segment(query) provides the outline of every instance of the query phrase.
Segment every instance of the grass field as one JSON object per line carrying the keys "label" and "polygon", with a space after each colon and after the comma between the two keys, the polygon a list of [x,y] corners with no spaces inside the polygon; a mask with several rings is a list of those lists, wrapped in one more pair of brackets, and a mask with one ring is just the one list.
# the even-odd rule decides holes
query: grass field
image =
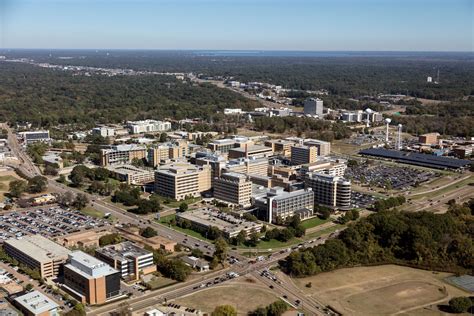
{"label": "grass field", "polygon": [[[212,241],[208,239],[200,233],[190,229],[186,229],[179,227],[175,225],[171,225],[172,228],[176,230],[184,233],[190,236],[206,241],[212,242]],[[169,226],[171,221],[176,218],[175,217],[175,213],[170,215],[164,216],[160,218],[159,223],[166,226]]]}
{"label": "grass field", "polygon": [[424,194],[417,194],[410,198],[414,199],[428,198],[434,198],[452,191],[464,186],[474,183],[474,177],[470,175],[470,177],[458,182],[454,183],[453,184],[437,190]]}
{"label": "grass field", "polygon": [[302,221],[302,226],[306,229],[312,228],[313,227],[318,226],[327,222],[331,220],[329,219],[327,219],[325,220],[318,217],[313,217],[313,218],[306,220]]}
{"label": "grass field", "polygon": [[86,207],[80,211],[82,214],[90,216],[96,218],[102,218],[104,217],[104,213],[95,209],[91,207]]}
{"label": "grass field", "polygon": [[15,172],[11,171],[2,171],[4,172],[0,172],[0,197],[2,201],[5,193],[9,192],[9,185],[11,181],[18,180],[24,180],[17,176]]}
{"label": "grass field", "polygon": [[[385,266],[363,267],[341,269],[311,277],[292,280],[304,292],[335,308],[339,312],[349,315],[388,315],[398,313],[406,315],[420,315],[426,312],[427,308],[431,309],[431,315],[441,314],[437,309],[436,305],[447,301],[454,296],[465,296],[469,294],[444,282],[443,279],[451,274],[427,271],[393,265],[383,265]],[[313,283],[311,289],[304,286],[309,282]]]}
{"label": "grass field", "polygon": [[177,201],[173,199],[161,196],[160,196],[156,194],[155,197],[157,197],[161,205],[166,206],[172,208],[178,208],[183,202],[189,205],[197,202],[201,200],[201,198],[189,198],[181,201]]}
{"label": "grass field", "polygon": [[177,283],[177,281],[167,278],[154,276],[148,283],[147,283],[151,290],[155,290],[161,288]]}
{"label": "grass field", "polygon": [[234,306],[237,310],[239,315],[246,315],[260,306],[266,306],[279,299],[278,297],[265,287],[252,283],[243,282],[239,283],[231,283],[225,286],[220,286],[212,289],[204,290],[192,295],[178,299],[176,302],[184,306],[195,308],[208,313],[212,312],[216,306],[224,305],[226,304]]}

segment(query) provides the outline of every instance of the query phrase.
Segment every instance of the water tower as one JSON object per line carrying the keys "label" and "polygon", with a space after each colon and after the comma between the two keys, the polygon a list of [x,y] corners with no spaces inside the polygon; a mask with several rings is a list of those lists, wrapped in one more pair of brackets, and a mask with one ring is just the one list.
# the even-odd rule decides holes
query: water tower
{"label": "water tower", "polygon": [[365,111],[366,115],[367,115],[366,122],[366,127],[369,127],[370,125],[370,114],[374,113],[372,112],[374,111],[369,108],[368,107]]}
{"label": "water tower", "polygon": [[386,118],[385,120],[386,126],[386,135],[385,140],[387,144],[389,141],[389,124],[391,123],[391,119],[390,118]]}

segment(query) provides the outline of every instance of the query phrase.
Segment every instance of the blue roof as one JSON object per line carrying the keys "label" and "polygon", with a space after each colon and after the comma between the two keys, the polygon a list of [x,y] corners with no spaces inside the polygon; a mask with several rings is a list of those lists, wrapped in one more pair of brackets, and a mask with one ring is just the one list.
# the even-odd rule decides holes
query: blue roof
{"label": "blue roof", "polygon": [[427,154],[412,152],[406,152],[393,150],[389,150],[382,148],[370,148],[359,151],[359,154],[365,155],[374,156],[396,160],[398,162],[421,166],[442,169],[447,168],[456,169],[464,167],[471,164],[471,161],[469,160],[458,159],[449,157],[443,157]]}

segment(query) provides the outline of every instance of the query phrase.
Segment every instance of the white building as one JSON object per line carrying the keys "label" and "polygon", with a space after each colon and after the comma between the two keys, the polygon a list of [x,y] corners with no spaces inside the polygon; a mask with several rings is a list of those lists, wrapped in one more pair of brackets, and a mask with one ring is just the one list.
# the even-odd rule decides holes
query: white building
{"label": "white building", "polygon": [[305,100],[304,105],[304,114],[309,115],[313,115],[322,116],[323,114],[323,100],[322,100],[318,98],[309,98]]}
{"label": "white building", "polygon": [[229,115],[242,114],[243,113],[242,109],[238,108],[226,108],[224,109],[224,113],[225,115]]}
{"label": "white building", "polygon": [[59,305],[57,304],[51,299],[45,295],[40,292],[35,290],[19,297],[15,298],[14,303],[20,310],[24,315],[59,316]]}
{"label": "white building", "polygon": [[115,130],[114,128],[106,127],[97,127],[92,129],[92,134],[97,135],[99,135],[103,137],[111,137],[115,136]]}
{"label": "white building", "polygon": [[171,130],[171,123],[169,122],[164,121],[148,120],[143,120],[141,121],[129,121],[127,122],[127,126],[132,133],[134,134],[154,132],[165,132]]}

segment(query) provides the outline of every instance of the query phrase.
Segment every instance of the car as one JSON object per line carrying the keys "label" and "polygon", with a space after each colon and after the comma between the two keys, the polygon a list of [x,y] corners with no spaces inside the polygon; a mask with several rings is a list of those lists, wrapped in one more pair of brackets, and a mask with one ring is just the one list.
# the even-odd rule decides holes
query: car
{"label": "car", "polygon": [[269,286],[270,289],[274,289],[274,286],[272,285]]}
{"label": "car", "polygon": [[287,295],[283,295],[284,300],[285,299],[288,299],[288,296]]}

